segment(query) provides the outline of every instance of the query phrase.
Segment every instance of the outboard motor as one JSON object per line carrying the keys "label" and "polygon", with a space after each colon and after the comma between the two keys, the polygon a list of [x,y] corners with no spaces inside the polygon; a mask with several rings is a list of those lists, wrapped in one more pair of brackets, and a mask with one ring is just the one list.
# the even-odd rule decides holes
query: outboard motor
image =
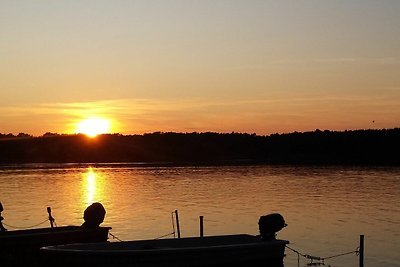
{"label": "outboard motor", "polygon": [[0,232],[7,231],[7,229],[3,226],[2,222],[4,218],[1,216],[1,212],[4,210],[2,205],[0,201]]}
{"label": "outboard motor", "polygon": [[266,215],[260,217],[259,222],[259,227],[260,235],[263,240],[275,240],[276,238],[276,232],[280,231],[282,229],[287,226],[284,219],[282,215],[278,213],[275,213]]}
{"label": "outboard motor", "polygon": [[97,228],[104,220],[106,212],[105,209],[101,203],[96,202],[87,207],[84,212],[84,217],[83,217],[85,222],[82,225],[82,227],[87,228]]}

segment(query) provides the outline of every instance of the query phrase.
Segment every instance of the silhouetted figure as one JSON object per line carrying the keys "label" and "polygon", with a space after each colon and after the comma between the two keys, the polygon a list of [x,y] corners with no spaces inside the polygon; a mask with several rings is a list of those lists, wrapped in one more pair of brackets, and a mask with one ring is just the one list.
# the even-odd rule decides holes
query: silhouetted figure
{"label": "silhouetted figure", "polygon": [[2,221],[4,219],[1,215],[1,212],[4,210],[2,205],[0,201],[0,232],[3,232],[8,230],[3,226]]}
{"label": "silhouetted figure", "polygon": [[260,235],[262,239],[267,241],[270,240],[275,240],[276,238],[276,232],[280,231],[282,229],[287,226],[284,219],[282,215],[277,213],[272,213],[274,214],[265,215],[260,217],[259,222],[259,227]]}
{"label": "silhouetted figure", "polygon": [[85,221],[82,225],[82,227],[87,228],[97,228],[104,220],[106,212],[105,209],[101,203],[96,202],[87,207],[84,212],[84,221]]}

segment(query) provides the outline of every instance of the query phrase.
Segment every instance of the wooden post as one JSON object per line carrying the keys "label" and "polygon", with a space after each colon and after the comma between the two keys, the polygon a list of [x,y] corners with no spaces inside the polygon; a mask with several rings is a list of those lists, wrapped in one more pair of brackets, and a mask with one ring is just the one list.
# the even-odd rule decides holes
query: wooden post
{"label": "wooden post", "polygon": [[204,231],[202,230],[204,230],[203,226],[204,227],[203,223],[204,219],[204,217],[202,216],[199,217],[200,221],[200,237],[203,237],[204,235]]}
{"label": "wooden post", "polygon": [[180,230],[179,219],[178,210],[175,210],[176,225],[177,229],[178,238],[180,238]]}
{"label": "wooden post", "polygon": [[359,267],[364,267],[364,235],[360,235],[360,239],[359,254]]}
{"label": "wooden post", "polygon": [[51,228],[54,228],[54,223],[55,219],[52,217],[51,212],[51,207],[47,207],[47,211],[49,216],[48,218],[50,222]]}

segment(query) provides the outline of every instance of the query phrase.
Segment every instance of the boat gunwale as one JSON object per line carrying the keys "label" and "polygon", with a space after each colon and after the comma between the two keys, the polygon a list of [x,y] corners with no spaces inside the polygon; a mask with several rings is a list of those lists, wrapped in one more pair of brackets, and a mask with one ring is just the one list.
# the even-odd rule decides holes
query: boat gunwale
{"label": "boat gunwale", "polygon": [[14,230],[2,232],[0,232],[0,242],[2,238],[23,237],[32,237],[41,235],[52,234],[66,234],[71,232],[71,233],[79,231],[80,232],[94,232],[102,230],[106,230],[108,231],[112,229],[112,227],[104,226],[103,226],[96,228],[83,228],[80,226],[61,226],[52,228],[51,227],[45,228],[26,229],[20,230]]}

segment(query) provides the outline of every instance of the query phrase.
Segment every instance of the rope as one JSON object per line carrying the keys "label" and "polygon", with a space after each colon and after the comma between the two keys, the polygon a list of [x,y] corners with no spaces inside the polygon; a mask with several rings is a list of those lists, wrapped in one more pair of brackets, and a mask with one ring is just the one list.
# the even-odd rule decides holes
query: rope
{"label": "rope", "polygon": [[298,251],[286,245],[286,249],[287,248],[292,251],[298,255],[303,256],[301,257],[306,257],[306,255],[301,253]]}
{"label": "rope", "polygon": [[114,239],[118,240],[120,242],[124,242],[122,240],[110,232],[109,231],[109,235]]}
{"label": "rope", "polygon": [[359,253],[359,251],[357,247],[357,250],[345,253],[335,255],[328,257],[323,258],[326,260],[326,259],[330,259],[333,258],[347,255],[355,253],[358,257]]}
{"label": "rope", "polygon": [[312,261],[311,262],[312,264],[313,260],[321,261],[323,265],[325,261],[325,260],[334,258],[351,254],[355,253],[358,257],[359,253],[359,248],[358,248],[354,251],[338,254],[327,257],[322,257],[314,256],[307,254],[300,253],[300,252],[286,245],[286,249],[287,248],[297,254],[298,258],[298,266],[300,267],[300,256],[301,256]]}
{"label": "rope", "polygon": [[158,238],[154,238],[154,240],[160,239],[171,235],[174,235],[175,238],[175,232],[173,232],[171,233],[157,237]]}
{"label": "rope", "polygon": [[176,218],[174,216],[175,212],[171,212],[172,229],[173,231],[170,233],[160,236],[156,238],[153,239],[155,240],[160,239],[168,236],[173,235],[175,239],[176,237],[175,223],[174,219]]}
{"label": "rope", "polygon": [[36,227],[41,225],[49,221],[48,220],[47,217],[45,220],[37,224],[29,226],[22,227],[9,225],[10,224],[3,223],[3,225],[16,229],[27,229]]}

